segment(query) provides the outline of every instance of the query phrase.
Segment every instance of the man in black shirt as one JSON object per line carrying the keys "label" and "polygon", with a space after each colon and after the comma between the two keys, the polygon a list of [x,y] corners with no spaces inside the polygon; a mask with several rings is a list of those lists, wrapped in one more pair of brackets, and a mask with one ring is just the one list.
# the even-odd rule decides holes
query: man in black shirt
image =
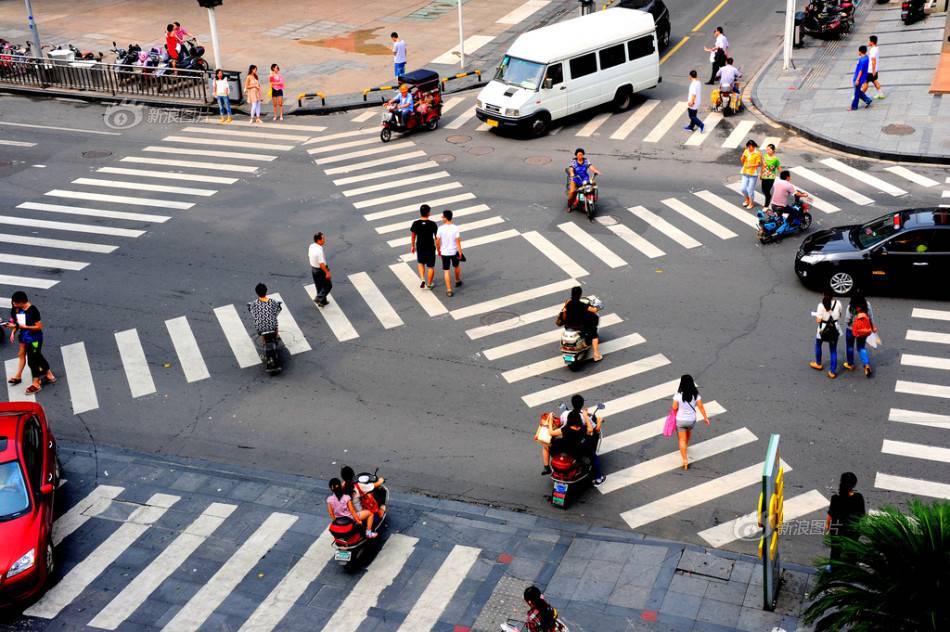
{"label": "man in black shirt", "polygon": [[420,208],[421,218],[413,222],[411,226],[411,252],[417,254],[418,272],[421,280],[420,288],[427,287],[433,289],[435,259],[436,257],[435,236],[438,230],[437,224],[429,219],[430,209],[429,205],[423,204]]}
{"label": "man in black shirt", "polygon": [[40,313],[36,306],[30,303],[24,291],[16,291],[11,295],[12,311],[12,321],[4,325],[19,335],[19,341],[25,345],[26,360],[30,368],[32,376],[32,383],[24,392],[29,395],[34,394],[42,389],[42,385],[55,383],[56,379],[42,353],[43,339],[43,325]]}
{"label": "man in black shirt", "polygon": [[597,308],[581,301],[582,291],[581,286],[575,286],[571,292],[571,299],[566,302],[562,310],[562,316],[566,327],[583,333],[586,341],[593,346],[593,354],[595,363],[603,358],[599,352],[599,339],[597,329],[599,318],[597,314]]}

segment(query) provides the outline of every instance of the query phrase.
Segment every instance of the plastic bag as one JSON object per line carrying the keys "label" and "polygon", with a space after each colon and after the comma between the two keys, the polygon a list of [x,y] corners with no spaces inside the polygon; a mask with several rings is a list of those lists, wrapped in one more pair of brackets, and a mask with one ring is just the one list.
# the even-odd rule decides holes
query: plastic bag
{"label": "plastic bag", "polygon": [[867,345],[875,349],[876,349],[880,346],[882,342],[876,331],[867,337],[866,341]]}
{"label": "plastic bag", "polygon": [[663,433],[665,437],[669,437],[673,435],[675,431],[676,427],[676,411],[671,408],[669,413],[666,419],[664,424]]}

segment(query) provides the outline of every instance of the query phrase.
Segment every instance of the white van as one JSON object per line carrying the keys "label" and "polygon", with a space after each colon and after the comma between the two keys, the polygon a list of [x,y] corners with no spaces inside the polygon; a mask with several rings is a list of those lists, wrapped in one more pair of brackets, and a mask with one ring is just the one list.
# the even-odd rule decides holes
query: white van
{"label": "white van", "polygon": [[654,20],[650,13],[625,8],[610,8],[524,33],[515,40],[499,66],[493,79],[480,92],[476,101],[476,117],[491,127],[528,128],[535,135],[543,135],[555,120],[611,101],[618,110],[629,108],[634,93],[654,87],[661,81]]}

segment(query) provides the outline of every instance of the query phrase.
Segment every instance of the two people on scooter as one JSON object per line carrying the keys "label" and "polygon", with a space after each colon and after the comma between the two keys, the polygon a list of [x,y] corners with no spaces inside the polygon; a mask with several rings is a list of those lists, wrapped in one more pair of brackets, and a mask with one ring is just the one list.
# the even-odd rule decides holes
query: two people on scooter
{"label": "two people on scooter", "polygon": [[372,530],[373,522],[376,514],[367,508],[359,507],[354,503],[353,488],[348,494],[341,479],[334,478],[329,481],[329,486],[331,493],[327,498],[327,509],[331,522],[339,518],[343,518],[351,520],[355,523],[365,527],[365,534],[367,538],[375,538],[379,535]]}
{"label": "two people on scooter", "polygon": [[572,211],[575,203],[578,187],[582,186],[588,182],[592,175],[600,175],[600,171],[591,165],[590,161],[586,159],[584,150],[578,147],[575,151],[574,158],[571,162],[568,168],[569,179],[568,200],[568,212]]}
{"label": "two people on scooter", "polygon": [[602,472],[600,461],[597,451],[603,420],[603,416],[598,416],[593,421],[584,406],[584,398],[578,394],[571,398],[571,409],[563,412],[560,417],[560,428],[553,428],[553,412],[548,419],[552,441],[551,447],[545,445],[543,450],[544,466],[542,476],[551,474],[550,459],[551,452],[565,452],[580,460],[589,460],[593,469],[594,485],[601,485],[606,479]]}
{"label": "two people on scooter", "polygon": [[593,346],[593,356],[595,363],[603,359],[599,351],[599,339],[597,326],[599,322],[598,309],[581,300],[583,291],[581,286],[574,286],[571,291],[571,297],[563,306],[560,319],[567,328],[582,332],[587,343]]}
{"label": "two people on scooter", "polygon": [[278,315],[282,309],[282,302],[267,297],[267,286],[262,283],[258,283],[255,288],[257,299],[251,302],[247,305],[249,311],[253,319],[258,336],[272,332],[276,335],[278,331]]}
{"label": "two people on scooter", "polygon": [[381,476],[373,483],[360,483],[356,479],[354,470],[349,466],[343,466],[340,473],[345,493],[351,496],[357,511],[368,510],[381,520],[386,510],[384,490],[380,489],[386,480]]}

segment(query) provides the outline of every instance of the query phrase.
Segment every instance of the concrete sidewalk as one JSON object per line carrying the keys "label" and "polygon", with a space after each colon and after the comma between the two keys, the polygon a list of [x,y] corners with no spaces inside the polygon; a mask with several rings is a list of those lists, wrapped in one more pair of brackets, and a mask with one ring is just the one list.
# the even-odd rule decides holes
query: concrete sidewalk
{"label": "concrete sidewalk", "polygon": [[[794,69],[783,71],[781,54],[777,55],[761,73],[753,90],[753,102],[765,115],[815,141],[843,151],[883,159],[950,164],[950,101],[928,92],[940,56],[946,13],[931,14],[923,21],[907,27],[900,20],[900,1],[882,5],[866,0],[858,8],[855,31],[845,39],[824,41],[806,37],[804,47],[794,51]],[[887,99],[877,100],[866,110],[862,104],[856,112],[848,111],[852,96],[851,79],[856,61],[858,45],[866,44],[870,34],[878,34],[880,48],[880,80]],[[872,85],[867,94],[873,97],[876,93]]]}

